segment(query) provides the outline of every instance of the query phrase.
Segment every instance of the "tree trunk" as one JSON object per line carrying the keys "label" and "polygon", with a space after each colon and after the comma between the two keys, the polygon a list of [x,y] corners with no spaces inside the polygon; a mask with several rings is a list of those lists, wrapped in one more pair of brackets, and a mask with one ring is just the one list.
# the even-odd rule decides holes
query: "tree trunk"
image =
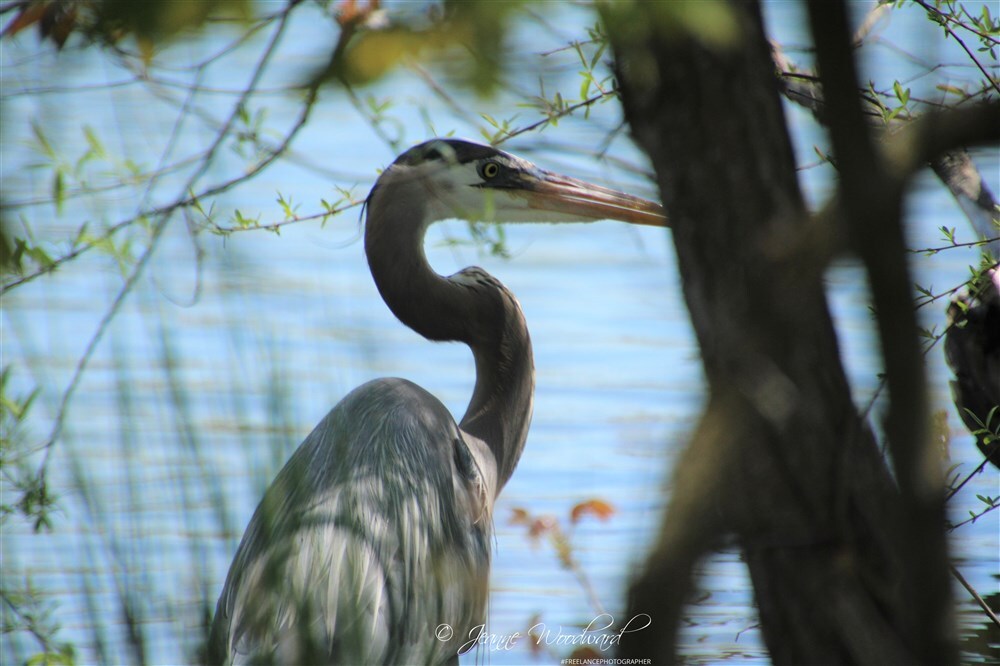
{"label": "tree trunk", "polygon": [[614,50],[626,117],[638,141],[649,152],[672,226],[683,290],[697,336],[709,387],[709,404],[675,471],[673,493],[654,552],[630,590],[629,613],[652,615],[651,629],[623,636],[623,657],[652,658],[655,663],[676,659],[676,630],[692,585],[690,567],[726,533],[736,533],[753,581],[763,636],[775,664],[947,664],[955,659],[947,620],[929,637],[910,588],[921,583],[906,576],[906,508],[867,426],[852,402],[821,280],[824,264],[797,250],[808,245],[809,220],[797,182],[793,154],[758,8],[754,2],[726,5],[730,12],[702,29],[686,30],[685,14],[694,3],[657,3],[607,8],[605,17]]}

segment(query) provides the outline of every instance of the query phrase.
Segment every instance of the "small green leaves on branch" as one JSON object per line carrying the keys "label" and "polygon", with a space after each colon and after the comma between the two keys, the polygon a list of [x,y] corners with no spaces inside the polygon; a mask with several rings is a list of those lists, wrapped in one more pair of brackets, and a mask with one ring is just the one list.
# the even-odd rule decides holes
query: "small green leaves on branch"
{"label": "small green leaves on branch", "polygon": [[198,203],[191,207],[200,214],[201,219],[196,226],[200,229],[217,235],[224,236],[243,231],[268,231],[278,234],[283,226],[319,219],[323,225],[332,217],[363,204],[363,200],[356,199],[352,190],[336,187],[341,197],[331,202],[323,199],[319,202],[323,211],[306,215],[298,215],[299,204],[295,203],[291,198],[279,193],[276,200],[282,212],[282,220],[270,222],[262,222],[262,213],[251,217],[238,209],[234,209],[229,221],[223,224],[217,221],[214,206],[207,212]]}

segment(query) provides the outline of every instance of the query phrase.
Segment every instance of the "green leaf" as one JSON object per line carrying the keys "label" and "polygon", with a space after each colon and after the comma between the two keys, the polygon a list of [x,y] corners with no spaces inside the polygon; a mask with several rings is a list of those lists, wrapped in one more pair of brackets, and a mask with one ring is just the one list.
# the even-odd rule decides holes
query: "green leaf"
{"label": "green leaf", "polygon": [[910,95],[910,89],[903,89],[902,85],[896,80],[893,85],[894,92],[897,98],[901,104],[906,105],[909,99]]}
{"label": "green leaf", "polygon": [[63,206],[65,199],[65,185],[62,170],[57,168],[54,172],[52,190],[52,194],[53,202],[55,206],[57,214],[61,215],[63,210]]}
{"label": "green leaf", "polygon": [[590,69],[594,69],[602,56],[606,50],[607,46],[607,42],[605,41],[599,44],[599,46],[594,55],[591,59],[590,64]]}
{"label": "green leaf", "polygon": [[572,41],[571,45],[574,49],[578,57],[582,64],[586,67],[588,61],[583,52],[581,43],[577,41]]}
{"label": "green leaf", "polygon": [[71,248],[75,249],[82,244],[86,242],[88,228],[89,222],[84,222],[79,229],[74,239],[71,244]]}
{"label": "green leaf", "polygon": [[83,129],[86,140],[91,151],[97,156],[103,158],[107,154],[103,146],[92,127],[85,125]]}
{"label": "green leaf", "polygon": [[59,652],[55,652],[50,650],[34,655],[24,663],[28,666],[72,666],[75,662],[72,646],[66,645],[62,645]]}
{"label": "green leaf", "polygon": [[277,198],[277,202],[282,209],[285,221],[295,219],[297,216],[297,210],[299,206],[293,203],[292,199],[290,198],[286,200],[283,195],[279,192]]}
{"label": "green leaf", "polygon": [[250,218],[245,216],[237,209],[234,210],[233,220],[236,225],[243,229],[247,229],[252,227],[259,226],[259,221],[260,217],[254,218]]}
{"label": "green leaf", "polygon": [[32,121],[31,125],[33,133],[40,149],[46,156],[53,160],[56,160],[56,154],[44,133],[40,124],[36,121]]}

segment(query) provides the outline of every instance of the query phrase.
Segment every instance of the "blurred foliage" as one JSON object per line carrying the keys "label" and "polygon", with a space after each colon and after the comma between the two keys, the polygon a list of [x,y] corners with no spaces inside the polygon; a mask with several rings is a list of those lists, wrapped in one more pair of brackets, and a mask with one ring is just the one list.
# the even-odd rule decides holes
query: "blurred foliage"
{"label": "blurred foliage", "polygon": [[526,527],[529,539],[537,546],[544,538],[555,552],[561,566],[568,571],[572,571],[588,596],[595,610],[603,612],[603,606],[598,600],[593,588],[575,555],[575,548],[572,537],[574,529],[583,517],[589,515],[596,517],[603,522],[607,522],[615,513],[615,507],[603,500],[594,498],[574,505],[569,514],[569,527],[566,527],[559,517],[549,513],[535,516],[530,510],[516,506],[511,512],[509,524]]}
{"label": "blurred foliage", "polygon": [[[411,12],[401,20],[390,22],[389,13],[380,7],[380,0],[345,0],[333,6],[341,34],[332,51],[328,66],[312,82],[331,80],[353,85],[363,85],[378,80],[405,60],[418,59],[444,51],[457,50],[465,84],[481,95],[495,91],[504,63],[505,41],[511,17],[524,3],[520,1],[456,0],[418,5],[422,13]],[[251,0],[41,0],[25,0],[8,6],[5,10],[17,12],[2,30],[5,37],[35,26],[42,40],[48,40],[61,49],[74,33],[91,42],[114,44],[130,36],[148,63],[156,45],[202,27],[210,20],[229,19],[248,21],[253,15]],[[679,14],[691,20],[705,12],[698,10]]]}
{"label": "blurred foliage", "polygon": [[60,626],[52,617],[55,604],[45,592],[34,585],[30,577],[18,582],[6,573],[0,581],[0,630],[6,636],[20,632],[30,634],[36,641],[40,651],[33,654],[24,661],[25,665],[69,666],[76,663],[76,651],[73,644],[57,640]]}
{"label": "blurred foliage", "polygon": [[63,47],[72,34],[79,34],[89,41],[113,44],[128,36],[134,37],[141,52],[150,57],[156,43],[175,37],[186,31],[202,27],[209,18],[235,18],[246,20],[251,16],[251,0],[24,0],[7,6],[7,10],[16,9],[17,14],[3,29],[3,36],[12,35],[35,25],[42,40],[50,40],[59,48]]}
{"label": "blurred foliage", "polygon": [[14,255],[14,237],[8,217],[5,213],[5,208],[2,195],[0,195],[0,274],[7,274],[13,271],[15,262]]}
{"label": "blurred foliage", "polygon": [[494,92],[504,69],[505,42],[512,18],[524,3],[520,1],[502,2],[487,0],[447,1],[441,4],[431,3],[420,5],[424,10],[423,14],[393,15],[392,21],[388,12],[380,7],[379,0],[371,0],[364,6],[355,0],[348,0],[338,5],[337,20],[342,29],[340,38],[330,57],[329,65],[313,80],[339,82],[349,85],[364,85],[376,81],[404,62],[421,60],[446,52],[455,51],[463,85],[482,95]]}
{"label": "blurred foliage", "polygon": [[[527,528],[526,536],[536,548],[544,539],[553,550],[562,568],[572,573],[597,617],[583,622],[580,626],[590,628],[594,622],[613,633],[613,629],[602,624],[605,617],[613,624],[613,617],[607,614],[590,579],[576,555],[580,547],[574,540],[575,528],[588,515],[597,518],[605,524],[616,512],[613,505],[602,499],[592,498],[580,502],[571,507],[565,520],[553,514],[536,515],[526,508],[516,507],[512,509],[509,524]],[[568,654],[560,654],[554,651],[552,643],[546,638],[543,618],[536,613],[529,618],[524,636],[528,639],[528,647],[533,657],[539,657],[548,651],[552,657],[561,660],[589,660],[605,656],[590,645],[578,645]]]}
{"label": "blurred foliage", "polygon": [[56,505],[56,499],[49,491],[47,486],[28,462],[31,456],[30,439],[26,425],[34,402],[40,390],[36,388],[25,395],[12,395],[9,389],[11,373],[11,366],[5,366],[0,373],[0,478],[7,491],[16,495],[18,502],[11,504],[0,504],[0,529],[12,514],[19,514],[30,522],[36,532],[52,528],[51,514]]}

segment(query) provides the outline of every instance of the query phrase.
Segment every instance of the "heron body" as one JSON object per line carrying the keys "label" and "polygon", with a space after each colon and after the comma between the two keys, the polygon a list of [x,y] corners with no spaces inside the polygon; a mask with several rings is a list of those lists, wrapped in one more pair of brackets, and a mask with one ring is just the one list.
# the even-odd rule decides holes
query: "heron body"
{"label": "heron body", "polygon": [[473,352],[477,379],[467,411],[458,423],[436,397],[405,379],[376,379],[352,391],[313,429],[272,483],[250,521],[227,576],[210,633],[209,659],[226,663],[273,661],[278,663],[433,664],[457,662],[458,652],[486,617],[493,502],[514,471],[525,444],[532,411],[533,367],[530,339],[523,314],[513,294],[483,269],[472,267],[445,278],[431,269],[422,250],[425,231],[434,221],[457,217],[471,220],[556,222],[619,219],[630,223],[666,226],[659,204],[554,174],[492,147],[454,139],[434,139],[404,152],[379,178],[367,201],[365,248],[373,278],[385,302],[399,320],[429,340],[465,342]]}
{"label": "heron body", "polygon": [[948,309],[949,324],[945,336],[945,358],[956,377],[951,383],[953,399],[962,420],[970,431],[975,433],[977,445],[985,457],[995,466],[1000,468],[1000,443],[994,434],[1000,426],[1000,269],[995,268],[988,271],[977,295],[964,294],[955,297]]}

